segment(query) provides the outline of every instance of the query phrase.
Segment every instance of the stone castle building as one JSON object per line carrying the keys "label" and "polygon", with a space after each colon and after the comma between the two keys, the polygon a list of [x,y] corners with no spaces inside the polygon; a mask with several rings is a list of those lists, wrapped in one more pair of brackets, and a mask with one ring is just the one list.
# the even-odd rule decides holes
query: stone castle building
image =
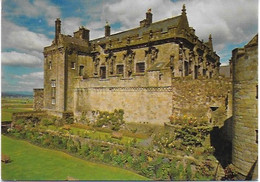
{"label": "stone castle building", "polygon": [[[90,41],[90,31],[82,26],[73,36],[61,34],[61,22],[58,18],[55,23],[55,37],[51,45],[44,48],[44,110],[53,115],[62,117],[66,113],[70,113],[77,119],[83,115],[93,121],[99,111],[112,111],[116,109],[124,109],[124,119],[128,122],[139,122],[161,124],[168,121],[172,114],[206,115],[211,106],[224,107],[226,94],[230,87],[230,83],[219,79],[219,68],[220,64],[219,57],[213,49],[212,38],[210,34],[208,42],[203,42],[197,37],[193,28],[189,25],[184,4],[180,15],[153,23],[153,15],[150,8],[146,13],[146,18],[140,22],[139,27],[111,35],[111,26],[107,23],[104,28],[104,36]],[[191,106],[195,112],[190,112]],[[186,102],[187,97],[191,99]]]}
{"label": "stone castle building", "polygon": [[184,4],[181,15],[156,22],[152,20],[153,15],[150,9],[146,12],[146,18],[140,21],[139,27],[111,35],[111,26],[107,23],[104,28],[104,36],[90,41],[90,31],[84,27],[80,27],[73,36],[61,34],[61,22],[58,18],[55,23],[55,37],[51,45],[44,48],[44,89],[34,89],[34,104],[35,110],[44,110],[48,114],[60,117],[72,115],[76,121],[83,116],[91,121],[95,121],[99,111],[107,111],[111,112],[115,109],[123,109],[125,122],[135,122],[161,124],[168,122],[170,116],[189,116],[196,117],[200,120],[206,119],[215,126],[223,127],[225,132],[224,137],[232,143],[232,162],[243,176],[247,176],[257,161],[258,132],[257,125],[257,91],[258,87],[257,74],[257,40],[257,36],[244,47],[233,50],[232,60],[230,62],[230,72],[225,68],[221,77],[219,73],[220,65],[219,56],[214,52],[211,34],[208,41],[204,42],[197,37],[193,28],[189,25]]}
{"label": "stone castle building", "polygon": [[233,87],[233,127],[232,150],[232,162],[237,169],[240,174],[247,177],[248,181],[250,179],[257,180],[258,148],[258,35],[256,35],[249,43],[242,48],[233,49],[231,63],[232,61]]}

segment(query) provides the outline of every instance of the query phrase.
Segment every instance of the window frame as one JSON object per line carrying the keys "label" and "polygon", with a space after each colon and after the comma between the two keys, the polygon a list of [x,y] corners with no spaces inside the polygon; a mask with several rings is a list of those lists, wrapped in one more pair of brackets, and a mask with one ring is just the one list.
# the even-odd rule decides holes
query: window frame
{"label": "window frame", "polygon": [[84,76],[84,65],[80,65],[79,68],[79,76]]}
{"label": "window frame", "polygon": [[[146,62],[137,62],[136,65],[136,73],[145,73],[146,68],[144,67],[146,66],[145,63]],[[139,65],[140,65],[143,64],[143,69],[140,69]]]}
{"label": "window frame", "polygon": [[48,64],[48,69],[51,70],[52,68],[52,61],[49,61]]}
{"label": "window frame", "polygon": [[[118,65],[116,65],[116,74],[118,74],[118,75],[123,75],[124,74],[124,64],[118,64]],[[121,67],[121,69],[119,69]],[[121,72],[119,72],[121,70]],[[122,69],[122,70],[121,70]]]}
{"label": "window frame", "polygon": [[76,62],[71,62],[71,69],[76,69]]}
{"label": "window frame", "polygon": [[52,105],[55,105],[56,103],[56,98],[52,98],[51,101]]}
{"label": "window frame", "polygon": [[[100,77],[101,79],[107,79],[107,67],[106,66],[100,66]],[[105,73],[103,75],[102,72],[105,70]],[[103,69],[105,69],[103,70]],[[103,76],[104,75],[104,76]]]}

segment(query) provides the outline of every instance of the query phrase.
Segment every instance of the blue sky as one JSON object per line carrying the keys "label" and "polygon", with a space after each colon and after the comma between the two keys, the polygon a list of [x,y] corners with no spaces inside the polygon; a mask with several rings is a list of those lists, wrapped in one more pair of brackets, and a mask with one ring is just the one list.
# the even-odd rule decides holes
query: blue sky
{"label": "blue sky", "polygon": [[139,26],[139,21],[145,18],[145,12],[151,7],[153,16],[153,21],[157,21],[181,14],[182,5],[186,4],[188,20],[191,27],[195,28],[197,36],[207,42],[210,33],[212,34],[213,40],[213,46],[215,50],[220,57],[223,64],[227,63],[231,56],[231,51],[237,47],[243,47],[258,31],[258,0],[216,0],[212,1],[208,0],[2,0],[1,32],[2,38],[1,67],[2,79],[2,91],[32,91],[33,88],[39,88],[43,87],[43,56],[42,52],[44,47],[50,45],[54,37],[54,22],[57,17],[61,18],[62,24],[62,33],[71,35],[82,25],[89,29],[91,39],[103,36],[105,22],[108,20],[114,33]]}

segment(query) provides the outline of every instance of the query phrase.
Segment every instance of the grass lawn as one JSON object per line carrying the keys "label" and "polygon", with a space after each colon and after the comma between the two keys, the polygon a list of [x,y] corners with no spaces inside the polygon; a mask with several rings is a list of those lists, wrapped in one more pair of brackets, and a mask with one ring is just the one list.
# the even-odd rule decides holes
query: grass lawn
{"label": "grass lawn", "polygon": [[21,112],[32,111],[33,103],[32,104],[33,100],[30,98],[2,98],[2,105],[1,112],[2,110],[1,120],[4,121],[11,121],[12,113],[17,112]]}
{"label": "grass lawn", "polygon": [[2,153],[11,157],[12,162],[7,164],[2,163],[2,180],[65,180],[69,177],[80,180],[147,180],[147,178],[126,170],[122,169],[101,164],[97,164],[73,157],[65,153],[53,150],[38,147],[31,144],[25,141],[13,139],[2,135]]}

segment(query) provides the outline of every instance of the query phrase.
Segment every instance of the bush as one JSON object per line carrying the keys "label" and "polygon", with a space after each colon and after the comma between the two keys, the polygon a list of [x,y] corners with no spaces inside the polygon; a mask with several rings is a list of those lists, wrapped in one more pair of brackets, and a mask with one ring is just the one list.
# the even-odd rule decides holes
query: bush
{"label": "bush", "polygon": [[171,164],[169,171],[169,175],[172,182],[173,181],[180,179],[178,177],[179,175],[176,161],[173,161]]}
{"label": "bush", "polygon": [[124,111],[121,109],[117,110],[116,108],[113,113],[112,111],[111,113],[106,111],[99,111],[99,114],[96,121],[95,126],[100,127],[105,126],[109,126],[112,130],[117,131],[119,130],[121,125],[125,123],[124,118],[123,120]]}
{"label": "bush", "polygon": [[54,123],[54,121],[52,120],[46,119],[48,118],[43,118],[40,123],[42,124],[40,125],[47,126],[55,124]]}
{"label": "bush", "polygon": [[90,154],[90,150],[91,150],[89,146],[88,145],[84,145],[81,147],[80,154],[80,155],[85,156],[85,157],[89,155]]}
{"label": "bush", "polygon": [[23,119],[17,119],[19,120],[15,121],[15,124],[21,125],[25,124],[25,120]]}

